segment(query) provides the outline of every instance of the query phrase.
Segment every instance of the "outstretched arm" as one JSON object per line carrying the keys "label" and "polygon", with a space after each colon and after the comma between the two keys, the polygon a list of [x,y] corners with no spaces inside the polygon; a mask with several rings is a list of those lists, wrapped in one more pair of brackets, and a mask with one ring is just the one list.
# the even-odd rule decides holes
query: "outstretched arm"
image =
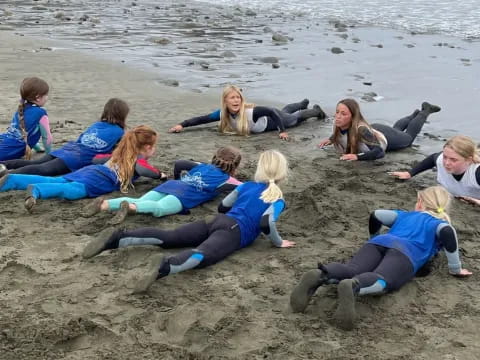
{"label": "outstretched arm", "polygon": [[135,166],[135,173],[139,176],[147,177],[155,179],[165,179],[166,175],[164,174],[158,169],[149,163],[147,159],[139,158],[141,159],[137,159]]}
{"label": "outstretched arm", "polygon": [[435,153],[430,155],[412,168],[411,170],[407,171],[398,171],[390,172],[388,174],[403,180],[407,180],[416,175],[422,172],[436,167],[436,162],[441,153],[440,151],[439,153]]}
{"label": "outstretched arm", "polygon": [[441,223],[437,228],[436,233],[436,237],[439,242],[443,247],[448,261],[448,266],[450,274],[457,276],[463,277],[471,275],[472,273],[465,269],[462,269],[462,267],[459,254],[457,237],[455,229],[450,225],[445,223]]}
{"label": "outstretched arm", "polygon": [[382,225],[389,227],[391,227],[396,220],[398,215],[397,211],[389,210],[375,210],[370,214],[369,223],[369,232],[371,236],[377,234],[380,230]]}
{"label": "outstretched arm", "polygon": [[283,240],[279,234],[275,224],[285,207],[285,202],[282,200],[278,200],[271,204],[263,214],[260,223],[261,230],[271,241],[276,247],[291,247],[295,246],[295,243],[287,240]]}
{"label": "outstretched arm", "polygon": [[180,132],[184,128],[208,123],[218,121],[220,120],[220,110],[217,110],[209,114],[192,118],[187,120],[186,120],[177,125],[176,125],[169,129],[169,132]]}

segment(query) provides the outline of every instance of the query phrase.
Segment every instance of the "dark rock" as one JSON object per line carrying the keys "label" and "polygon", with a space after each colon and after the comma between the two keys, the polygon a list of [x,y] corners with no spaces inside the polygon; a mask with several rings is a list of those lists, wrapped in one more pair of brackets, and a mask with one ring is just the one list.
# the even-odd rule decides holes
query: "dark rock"
{"label": "dark rock", "polygon": [[165,45],[170,43],[172,42],[168,39],[164,37],[149,37],[147,40],[156,44],[157,44]]}
{"label": "dark rock", "polygon": [[361,40],[359,38],[355,37],[353,39],[352,37],[352,42],[357,43],[359,43]]}
{"label": "dark rock", "polygon": [[368,86],[372,86],[373,83],[371,82],[363,82],[364,85]]}
{"label": "dark rock", "polygon": [[204,61],[203,61],[198,64],[204,69],[209,69],[210,64]]}
{"label": "dark rock", "polygon": [[264,63],[269,63],[271,64],[278,63],[279,59],[276,57],[263,57],[259,58],[254,58],[254,60],[257,60]]}
{"label": "dark rock", "polygon": [[335,35],[345,40],[348,38],[348,34],[337,34]]}
{"label": "dark rock", "polygon": [[255,43],[263,43],[263,40],[259,39],[255,39]]}
{"label": "dark rock", "polygon": [[277,69],[281,66],[277,63],[273,63],[272,66],[273,69]]}
{"label": "dark rock", "polygon": [[173,79],[165,79],[167,80],[162,80],[161,83],[163,83],[165,85],[173,87],[177,87],[179,86],[179,82],[177,80]]}
{"label": "dark rock", "polygon": [[289,41],[287,40],[289,40],[287,36],[282,35],[278,33],[273,33],[272,38],[273,41],[279,42],[283,42],[284,43]]}
{"label": "dark rock", "polygon": [[335,54],[339,54],[344,53],[344,52],[341,48],[337,47],[332,47],[331,50],[332,53]]}
{"label": "dark rock", "polygon": [[252,10],[248,9],[247,9],[245,13],[246,16],[255,16],[258,14]]}
{"label": "dark rock", "polygon": [[412,48],[416,46],[412,44],[411,44],[406,44],[404,45],[408,48]]}
{"label": "dark rock", "polygon": [[375,45],[371,45],[372,47],[383,48],[383,45],[381,44],[377,44]]}

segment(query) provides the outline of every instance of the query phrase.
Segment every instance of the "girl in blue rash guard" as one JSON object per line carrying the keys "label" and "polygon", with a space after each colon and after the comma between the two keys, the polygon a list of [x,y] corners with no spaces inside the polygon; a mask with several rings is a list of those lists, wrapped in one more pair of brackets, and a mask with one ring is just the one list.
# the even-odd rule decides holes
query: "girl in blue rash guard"
{"label": "girl in blue rash guard", "polygon": [[192,118],[172,127],[168,132],[181,132],[183,128],[213,122],[220,121],[219,130],[222,133],[236,133],[242,135],[247,135],[251,133],[260,133],[275,130],[280,130],[279,137],[286,140],[288,136],[286,129],[297,125],[309,118],[325,119],[326,115],[318,105],[314,105],[312,109],[307,109],[309,102],[307,98],[298,103],[289,104],[281,110],[246,103],[241,90],[237,86],[229,85],[223,91],[221,105],[221,109],[214,112],[208,115]]}
{"label": "girl in blue rash guard", "polygon": [[[450,219],[446,211],[449,204],[449,194],[442,186],[434,186],[419,192],[417,202],[414,211],[386,210],[376,210],[370,215],[369,232],[373,237],[346,264],[332,263],[326,265],[320,264],[317,269],[306,272],[291,294],[290,303],[294,312],[304,311],[308,304],[309,300],[321,285],[331,283],[338,283],[338,291],[339,303],[335,314],[339,327],[348,330],[352,329],[357,318],[355,310],[355,295],[380,294],[398,289],[413,278],[419,269],[443,248],[447,257],[450,274],[460,277],[470,276],[472,273],[462,268],[459,255],[458,244],[455,230],[450,223]],[[391,227],[387,234],[377,235],[383,225]]]}
{"label": "girl in blue rash guard", "polygon": [[56,176],[66,174],[91,164],[94,157],[99,154],[104,154],[111,153],[124,134],[124,130],[129,110],[127,103],[122,100],[116,98],[112,98],[107,101],[100,119],[83,132],[76,141],[69,142],[60,148],[36,160],[11,160],[2,162],[7,168],[11,174],[28,174],[48,176]]}
{"label": "girl in blue rash guard", "polygon": [[138,282],[134,292],[141,292],[146,290],[156,279],[190,269],[205,267],[216,263],[224,259],[236,251],[253,243],[260,233],[264,232],[277,247],[292,247],[296,243],[281,239],[277,231],[275,224],[285,205],[282,192],[277,184],[286,178],[288,170],[287,160],[279,151],[269,150],[260,155],[254,181],[241,184],[223,200],[219,207],[219,214],[212,219],[199,221],[184,225],[174,230],[162,230],[155,228],[145,228],[129,231],[117,230],[112,233],[107,229],[87,245],[83,252],[83,258],[90,258],[105,250],[138,245],[155,245],[165,248],[194,247],[171,256],[154,259],[148,272]]}
{"label": "girl in blue rash guard", "polygon": [[0,192],[11,190],[27,190],[28,196],[25,202],[26,209],[31,211],[37,199],[60,198],[71,200],[75,200],[87,197],[96,197],[100,195],[119,190],[127,192],[134,179],[139,176],[146,176],[160,179],[161,174],[157,169],[148,164],[147,160],[154,154],[157,137],[156,132],[147,126],[139,126],[127,132],[122,139],[108,161],[103,165],[90,165],[74,172],[60,177],[48,177],[36,175],[7,174],[0,178]]}
{"label": "girl in blue rash guard", "polygon": [[210,164],[181,160],[175,162],[174,173],[174,179],[161,184],[138,199],[125,197],[108,200],[101,197],[94,200],[86,207],[84,215],[88,217],[94,215],[100,211],[119,210],[117,214],[109,223],[118,224],[122,222],[128,214],[143,213],[151,214],[157,218],[182,212],[187,213],[190,209],[214,198],[222,192],[232,190],[241,183],[233,177],[241,161],[241,152],[236,148],[228,146],[219,148],[214,155]]}
{"label": "girl in blue rash guard", "polygon": [[23,158],[30,159],[32,152],[32,148],[42,139],[44,150],[48,153],[51,147],[52,141],[48,116],[46,111],[43,107],[46,103],[48,99],[49,87],[45,81],[36,77],[32,77],[23,79],[20,89],[21,100],[17,110],[6,133],[0,134],[0,161]]}

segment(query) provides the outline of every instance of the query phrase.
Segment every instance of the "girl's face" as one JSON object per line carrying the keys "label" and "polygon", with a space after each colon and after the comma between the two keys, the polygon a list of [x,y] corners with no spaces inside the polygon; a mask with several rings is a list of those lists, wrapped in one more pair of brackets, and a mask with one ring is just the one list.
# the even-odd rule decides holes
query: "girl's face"
{"label": "girl's face", "polygon": [[228,93],[224,100],[228,110],[230,113],[235,114],[239,112],[242,104],[242,99],[239,93],[235,91],[230,91],[232,92]]}
{"label": "girl's face", "polygon": [[34,103],[39,106],[42,107],[45,105],[48,100],[48,94],[46,94],[41,96],[39,95],[38,94],[35,100]]}
{"label": "girl's face", "polygon": [[463,174],[472,163],[472,159],[463,157],[457,153],[452,149],[450,147],[446,146],[443,151],[443,165],[447,172],[455,175],[459,175]]}
{"label": "girl's face", "polygon": [[345,130],[350,128],[352,120],[352,114],[347,106],[341,103],[337,105],[335,117],[335,126],[341,129],[341,130]]}
{"label": "girl's face", "polygon": [[145,145],[141,153],[142,156],[146,159],[148,159],[152,157],[155,153],[156,149],[156,145]]}

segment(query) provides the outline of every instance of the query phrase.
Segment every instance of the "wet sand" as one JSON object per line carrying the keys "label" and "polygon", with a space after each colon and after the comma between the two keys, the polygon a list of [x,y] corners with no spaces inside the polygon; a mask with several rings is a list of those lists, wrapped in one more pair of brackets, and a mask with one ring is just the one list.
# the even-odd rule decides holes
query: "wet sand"
{"label": "wet sand", "polygon": [[[92,236],[104,229],[111,214],[101,214],[92,218],[81,218],[81,209],[89,200],[72,202],[52,200],[40,201],[31,216],[23,208],[24,192],[0,193],[0,359],[183,359],[325,359],[479,359],[478,331],[480,320],[479,244],[478,208],[454,200],[452,217],[459,236],[464,266],[475,273],[471,279],[460,280],[448,275],[444,255],[439,255],[429,276],[416,279],[397,292],[377,298],[362,298],[357,302],[361,321],[352,332],[338,330],[332,318],[336,300],[335,286],[328,286],[318,292],[305,314],[292,314],[288,307],[289,293],[303,272],[315,267],[318,262],[348,259],[367,238],[369,212],[377,208],[413,208],[417,190],[435,183],[434,174],[430,172],[405,183],[388,178],[387,171],[407,168],[421,156],[415,148],[392,154],[376,162],[340,162],[333,150],[316,150],[315,144],[328,134],[331,124],[312,120],[290,131],[291,141],[282,143],[275,133],[246,137],[218,135],[214,126],[191,128],[181,134],[166,134],[168,127],[194,115],[208,112],[218,104],[218,95],[199,94],[160,85],[152,73],[133,70],[127,66],[91,57],[68,50],[43,50],[57,44],[1,32],[0,37],[0,68],[2,91],[0,99],[0,129],[7,125],[18,99],[18,86],[23,76],[36,75],[46,79],[52,85],[48,106],[56,147],[76,136],[100,115],[103,105],[109,97],[117,96],[127,100],[131,106],[130,125],[147,124],[156,128],[161,134],[157,153],[152,162],[171,174],[173,161],[180,158],[208,161],[217,146],[232,144],[242,149],[245,156],[239,177],[245,180],[253,176],[257,154],[264,149],[277,148],[289,157],[293,178],[283,187],[288,207],[280,219],[279,230],[284,238],[298,243],[294,249],[275,249],[262,236],[250,247],[207,269],[190,271],[157,281],[145,295],[131,295],[132,282],[153,256],[163,251],[153,247],[133,248],[105,253],[86,262],[80,258],[81,251]],[[159,219],[138,215],[127,219],[124,227],[155,226],[170,228],[214,214],[217,204],[215,200],[193,210],[190,215],[178,215]],[[155,182],[143,180],[135,187],[138,195],[153,187]],[[250,98],[257,104],[264,99]],[[435,141],[437,149],[443,142]]]}

